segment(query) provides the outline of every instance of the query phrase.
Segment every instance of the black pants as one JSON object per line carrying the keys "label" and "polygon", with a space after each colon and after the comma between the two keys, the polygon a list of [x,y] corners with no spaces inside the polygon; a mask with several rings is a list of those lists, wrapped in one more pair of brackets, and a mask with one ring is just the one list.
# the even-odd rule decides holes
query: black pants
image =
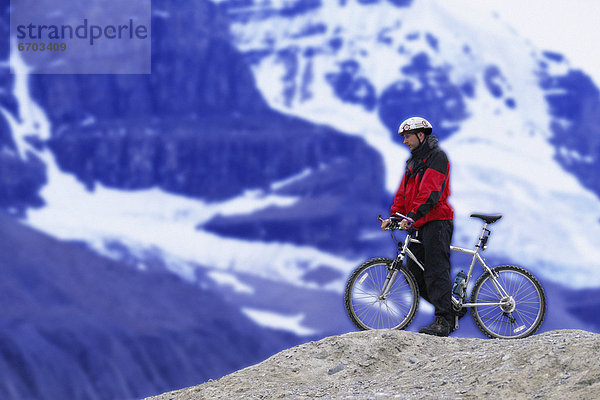
{"label": "black pants", "polygon": [[452,288],[450,258],[450,245],[453,232],[453,221],[447,221],[431,221],[422,226],[418,231],[417,237],[423,244],[411,243],[409,248],[425,267],[424,271],[416,265],[412,259],[407,258],[407,267],[417,280],[421,296],[435,307],[435,316],[443,317],[453,324],[453,315],[451,301],[451,292]]}

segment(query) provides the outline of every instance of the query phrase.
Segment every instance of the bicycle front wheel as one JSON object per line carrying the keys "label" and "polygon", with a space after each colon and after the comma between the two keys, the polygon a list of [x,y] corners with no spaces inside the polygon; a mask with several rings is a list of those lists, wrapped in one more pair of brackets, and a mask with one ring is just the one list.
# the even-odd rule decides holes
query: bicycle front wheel
{"label": "bicycle front wheel", "polygon": [[544,320],[546,308],[546,300],[544,291],[540,283],[532,274],[520,267],[509,265],[503,265],[492,269],[492,275],[488,271],[480,277],[474,285],[470,301],[475,304],[490,303],[501,303],[501,305],[485,305],[473,306],[471,312],[477,327],[486,335],[491,338],[523,338],[531,335],[537,331]]}
{"label": "bicycle front wheel", "polygon": [[[353,272],[348,280],[345,291],[345,305],[348,315],[355,326],[361,330],[378,329],[404,329],[411,323],[415,316],[418,308],[419,294],[415,279],[410,272],[403,268],[391,269],[393,260],[385,258],[376,258],[367,261],[361,265]],[[395,271],[397,272],[393,281],[389,287],[388,293],[383,293],[387,278],[392,278]]]}

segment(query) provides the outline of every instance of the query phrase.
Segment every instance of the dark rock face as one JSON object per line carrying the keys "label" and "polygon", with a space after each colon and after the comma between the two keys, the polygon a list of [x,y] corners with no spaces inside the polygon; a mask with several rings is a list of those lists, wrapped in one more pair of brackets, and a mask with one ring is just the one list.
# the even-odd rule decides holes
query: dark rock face
{"label": "dark rock face", "polygon": [[[169,17],[153,17],[152,75],[30,75],[29,79],[32,95],[45,111],[53,127],[52,138],[46,145],[53,151],[62,170],[73,174],[91,188],[96,181],[115,188],[125,189],[158,186],[170,191],[210,198],[225,197],[239,193],[243,184],[253,185],[253,182],[234,183],[228,191],[212,185],[205,177],[219,171],[215,176],[221,182],[226,182],[224,163],[232,160],[221,156],[221,148],[211,148],[209,136],[222,138],[221,145],[241,131],[255,129],[256,120],[246,124],[246,117],[271,114],[257,90],[248,67],[228,41],[227,22],[217,7],[208,1],[195,2],[193,7],[182,1],[154,2],[155,11],[159,10]],[[0,145],[6,150],[0,156],[0,207],[23,214],[26,208],[39,206],[43,203],[37,194],[46,180],[43,165],[33,154],[19,158],[7,121],[0,114]],[[13,94],[14,78],[6,68],[0,70],[3,90],[0,94],[0,105],[19,122],[24,117]],[[3,41],[0,52],[8,57],[8,44]],[[241,122],[238,130],[231,130],[237,120]],[[234,167],[243,163],[244,158],[237,158]],[[232,177],[236,170],[227,169]],[[311,126],[305,124],[304,129],[313,130]],[[279,124],[271,129],[283,129]],[[260,182],[265,178],[258,177],[255,181]],[[212,118],[216,113],[222,117]]]}
{"label": "dark rock face", "polygon": [[371,162],[368,154],[357,154],[352,161],[345,159],[332,160],[330,163],[320,166],[319,170],[279,190],[275,193],[303,197],[292,205],[283,207],[272,207],[247,215],[222,217],[217,216],[202,227],[204,229],[227,235],[262,241],[282,241],[313,246],[327,251],[350,255],[365,249],[368,245],[358,232],[370,227],[376,228],[377,222],[375,218],[377,211],[387,209],[388,205],[384,195],[380,190],[383,185],[380,174],[375,173],[367,168],[363,171],[357,171],[354,165],[360,165]]}
{"label": "dark rock face", "polygon": [[360,139],[344,136],[328,128],[316,126],[271,112],[265,112],[259,116],[235,117],[224,115],[214,115],[201,118],[169,119],[138,125],[136,121],[96,124],[92,127],[65,128],[47,143],[55,154],[61,168],[72,173],[91,188],[97,182],[119,189],[138,189],[156,186],[170,192],[211,200],[219,200],[238,195],[247,189],[268,189],[270,184],[299,173],[308,168],[317,170],[323,166],[330,168],[342,157],[352,158],[357,164],[347,164],[343,166],[359,177],[359,182],[347,182],[357,193],[359,184],[367,180],[381,182],[382,165],[377,154]]}
{"label": "dark rock face", "polygon": [[175,116],[180,118],[192,115],[210,115],[214,113],[226,113],[230,115],[241,112],[250,113],[264,111],[266,107],[254,83],[250,70],[229,42],[227,20],[215,5],[208,1],[198,1],[191,5],[183,1],[153,1],[152,36],[152,73],[148,75],[33,75],[32,82],[35,97],[43,106],[57,130],[62,125],[73,125],[92,117],[97,122],[119,119],[151,118]]}
{"label": "dark rock face", "polygon": [[551,75],[547,69],[549,64],[563,61],[562,55],[554,53],[545,53],[546,60],[540,63],[540,86],[548,92],[546,99],[552,119],[551,127],[553,134],[551,142],[557,149],[555,158],[566,170],[575,175],[583,185],[600,196],[600,142],[600,92],[588,75],[581,71],[571,70],[561,76]]}
{"label": "dark rock face", "polygon": [[47,182],[45,170],[45,165],[38,157],[31,153],[28,153],[24,161],[13,151],[5,151],[0,153],[0,208],[4,209],[15,215],[20,216],[24,215],[28,207],[34,207],[43,205],[43,200],[38,193],[42,186]]}
{"label": "dark rock face", "polygon": [[[45,166],[38,157],[30,153],[19,155],[7,117],[20,121],[22,117],[17,100],[13,93],[15,86],[15,79],[8,66],[4,65],[0,67],[0,119],[0,208],[16,215],[22,216],[28,207],[42,206],[43,202],[38,193],[42,186],[46,183]],[[7,61],[10,53],[9,17],[9,4],[0,6],[0,60]]]}
{"label": "dark rock face", "polygon": [[349,60],[341,63],[339,72],[327,74],[326,78],[338,98],[345,102],[362,105],[366,110],[373,110],[376,102],[376,95],[374,86],[369,81],[366,77],[362,77],[358,75],[360,64],[355,60]]}
{"label": "dark rock face", "polygon": [[152,75],[35,75],[31,77],[34,97],[47,112],[53,126],[52,138],[47,144],[54,154],[61,169],[75,175],[91,189],[98,183],[121,189],[159,187],[167,191],[212,200],[217,200],[237,195],[247,189],[264,188],[273,182],[340,157],[353,157],[363,165],[352,170],[359,174],[364,170],[369,177],[381,173],[380,157],[361,140],[338,134],[333,130],[281,115],[268,109],[256,86],[246,61],[228,42],[227,21],[221,11],[210,2],[197,2],[193,7],[177,1],[153,4],[165,17],[153,17]]}
{"label": "dark rock face", "polygon": [[420,83],[420,88],[415,88],[413,83],[408,80],[401,80],[391,85],[384,90],[379,99],[379,117],[391,133],[394,140],[401,141],[401,139],[397,134],[399,115],[427,115],[434,128],[435,134],[442,140],[452,134],[457,128],[457,124],[468,116],[465,98],[473,96],[472,90],[468,87],[454,83],[450,78],[450,66],[441,66],[433,65],[427,53],[421,53],[414,56],[410,64],[403,68],[402,72],[407,76],[416,78]]}

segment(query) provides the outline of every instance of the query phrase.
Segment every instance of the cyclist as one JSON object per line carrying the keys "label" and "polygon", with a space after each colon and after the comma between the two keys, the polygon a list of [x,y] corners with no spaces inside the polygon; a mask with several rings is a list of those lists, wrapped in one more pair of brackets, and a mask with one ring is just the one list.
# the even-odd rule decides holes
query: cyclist
{"label": "cyclist", "polygon": [[[432,126],[426,119],[419,117],[411,117],[400,124],[398,132],[411,152],[411,157],[407,160],[405,172],[391,208],[392,215],[398,212],[407,216],[414,220],[413,228],[422,244],[411,243],[410,249],[419,260],[423,260],[424,272],[409,258],[406,266],[416,278],[422,297],[433,305],[435,310],[434,323],[422,328],[418,332],[438,336],[448,336],[454,329],[454,316],[451,303],[450,251],[449,249],[453,231],[453,209],[448,202],[450,191],[449,172],[450,166],[447,156],[438,146],[438,138],[431,134],[433,130]],[[402,220],[400,229],[406,229],[410,226],[407,220]],[[391,221],[386,218],[380,228],[385,229]]]}

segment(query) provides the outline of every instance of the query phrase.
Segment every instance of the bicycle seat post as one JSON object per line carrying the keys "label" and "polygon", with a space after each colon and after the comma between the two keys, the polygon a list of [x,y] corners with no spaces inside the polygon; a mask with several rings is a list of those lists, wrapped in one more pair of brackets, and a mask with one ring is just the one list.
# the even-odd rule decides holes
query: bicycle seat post
{"label": "bicycle seat post", "polygon": [[487,223],[484,223],[476,248],[480,248],[483,246],[486,236],[486,231],[489,232],[489,230],[487,230]]}
{"label": "bicycle seat post", "polygon": [[492,224],[498,220],[503,216],[499,214],[492,215],[480,214],[471,214],[471,217],[477,218],[481,219],[484,223],[478,243],[476,247],[478,252],[479,249],[484,250],[491,231],[487,229],[488,224]]}

